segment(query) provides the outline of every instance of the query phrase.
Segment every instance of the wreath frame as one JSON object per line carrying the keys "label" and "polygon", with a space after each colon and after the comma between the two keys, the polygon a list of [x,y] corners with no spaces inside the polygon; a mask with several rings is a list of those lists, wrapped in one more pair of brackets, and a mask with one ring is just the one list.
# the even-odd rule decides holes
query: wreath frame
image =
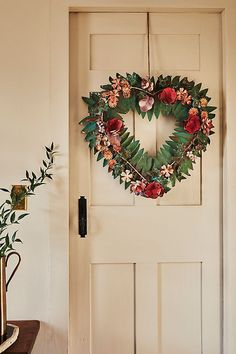
{"label": "wreath frame", "polygon": [[[133,74],[127,73],[125,77],[117,73],[115,78],[109,77],[109,84],[99,86],[103,91],[91,92],[89,97],[82,97],[88,108],[88,115],[79,122],[84,126],[81,133],[85,134],[85,139],[89,144],[89,148],[94,151],[98,161],[103,159],[103,167],[108,166],[108,170],[114,178],[119,177],[120,183],[136,195],[154,199],[162,196],[173,188],[178,180],[180,182],[189,176],[197,157],[201,157],[210,142],[209,136],[213,134],[212,128],[214,128],[212,121],[215,117],[214,111],[217,107],[208,105],[211,98],[207,96],[208,89],[202,89],[202,84],[191,81],[186,77],[158,76],[155,80],[154,76],[145,78],[134,72]],[[157,120],[161,113],[166,118],[171,115],[176,118],[175,129],[156,154],[156,156],[150,156],[141,146],[140,141],[135,139],[125,126],[123,116],[131,110],[136,112],[143,118],[147,117],[150,122],[154,115]]]}

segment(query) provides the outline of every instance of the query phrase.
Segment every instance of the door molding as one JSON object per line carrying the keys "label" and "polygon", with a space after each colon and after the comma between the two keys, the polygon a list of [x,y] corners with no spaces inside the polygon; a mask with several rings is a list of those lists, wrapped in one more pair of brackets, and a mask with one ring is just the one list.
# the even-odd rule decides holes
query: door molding
{"label": "door molding", "polygon": [[[236,50],[234,42],[235,34],[236,3],[232,0],[196,0],[190,3],[186,0],[170,0],[167,5],[165,0],[151,0],[147,0],[144,7],[142,0],[137,0],[134,7],[132,0],[119,0],[119,8],[116,1],[102,0],[50,0],[51,14],[50,22],[51,26],[51,70],[50,74],[51,88],[51,120],[54,132],[58,123],[58,116],[63,114],[68,126],[69,122],[69,96],[68,92],[69,80],[68,42],[69,38],[69,12],[148,12],[205,12],[220,13],[222,20],[222,67],[223,71],[222,84],[222,149],[221,163],[223,184],[222,199],[222,213],[223,217],[222,224],[222,255],[223,269],[222,274],[223,326],[223,345],[222,354],[234,354],[236,350],[236,338],[234,333],[236,325],[236,259],[235,255],[236,249],[236,203],[236,171],[234,151],[235,147],[235,139],[234,134],[236,130],[235,109],[233,105],[236,94],[235,78],[236,80]],[[60,143],[68,149],[69,141],[68,129]],[[65,158],[69,164],[69,155]],[[67,188],[69,188],[69,183],[67,178]],[[66,238],[69,234],[69,224]],[[63,204],[62,209],[66,207]]]}

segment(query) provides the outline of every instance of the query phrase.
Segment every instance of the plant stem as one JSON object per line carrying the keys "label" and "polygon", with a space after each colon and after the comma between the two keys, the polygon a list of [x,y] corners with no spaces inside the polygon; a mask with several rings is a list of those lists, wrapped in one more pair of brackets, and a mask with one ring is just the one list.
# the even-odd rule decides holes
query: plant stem
{"label": "plant stem", "polygon": [[146,180],[146,178],[141,174],[139,172],[132,164],[119,153],[118,154],[121,158],[122,160],[126,162],[126,164],[128,164],[136,173],[137,174],[144,180]]}

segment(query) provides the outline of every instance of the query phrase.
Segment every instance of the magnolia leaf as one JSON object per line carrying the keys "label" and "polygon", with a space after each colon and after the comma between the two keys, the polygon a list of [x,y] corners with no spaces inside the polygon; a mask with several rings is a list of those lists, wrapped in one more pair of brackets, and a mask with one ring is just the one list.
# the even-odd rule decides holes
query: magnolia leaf
{"label": "magnolia leaf", "polygon": [[121,144],[123,144],[128,138],[130,134],[131,133],[127,132],[122,135],[121,136]]}
{"label": "magnolia leaf", "polygon": [[156,117],[156,120],[159,116],[161,111],[162,103],[159,101],[158,101],[154,103],[154,113]]}
{"label": "magnolia leaf", "polygon": [[147,113],[148,119],[150,122],[152,119],[153,114],[154,110],[154,107],[153,106],[150,110],[149,109]]}
{"label": "magnolia leaf", "polygon": [[85,133],[87,133],[91,132],[95,130],[97,126],[96,122],[90,122],[88,123],[87,123],[85,127],[84,127],[82,131]]}
{"label": "magnolia leaf", "polygon": [[122,147],[125,148],[127,148],[131,143],[134,139],[134,136],[132,136],[128,137],[122,144]]}
{"label": "magnolia leaf", "polygon": [[102,152],[99,152],[97,156],[97,161],[101,160],[104,156],[103,156]]}
{"label": "magnolia leaf", "polygon": [[83,101],[88,105],[90,105],[90,106],[95,104],[95,102],[92,98],[86,97],[82,97]]}
{"label": "magnolia leaf", "polygon": [[136,165],[140,159],[143,155],[144,151],[143,147],[142,149],[138,151],[136,155],[132,158],[131,157],[131,162]]}
{"label": "magnolia leaf", "polygon": [[209,113],[215,110],[216,109],[218,108],[214,106],[208,106],[205,108],[208,113]]}

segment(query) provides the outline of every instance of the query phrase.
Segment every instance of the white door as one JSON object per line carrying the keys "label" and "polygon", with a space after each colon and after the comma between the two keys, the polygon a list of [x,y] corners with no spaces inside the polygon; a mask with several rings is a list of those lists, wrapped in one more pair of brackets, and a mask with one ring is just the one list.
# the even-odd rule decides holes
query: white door
{"label": "white door", "polygon": [[[98,91],[100,85],[108,83],[108,77],[134,71],[147,76],[147,17],[145,13],[84,13],[71,15],[70,20],[70,209],[71,216],[70,231],[70,354],[219,354],[221,346],[221,213],[222,202],[220,171],[220,115],[218,109],[215,123],[215,132],[208,150],[197,164],[191,178],[180,183],[164,197],[157,200],[151,200],[129,194],[118,181],[113,179],[90,152],[77,122],[88,114],[80,96],[88,96],[89,91]],[[151,71],[153,75],[165,74],[186,76],[196,82],[202,82],[204,88],[208,87],[212,105],[220,107],[220,86],[221,78],[220,55],[220,20],[218,14],[151,13],[150,20]],[[154,154],[173,129],[173,125],[168,126],[162,117],[149,123],[147,119],[142,120],[138,115],[129,112],[125,117],[126,123],[147,151]],[[88,212],[89,230],[87,238],[83,239],[78,236],[77,199],[84,194],[89,202]]]}

